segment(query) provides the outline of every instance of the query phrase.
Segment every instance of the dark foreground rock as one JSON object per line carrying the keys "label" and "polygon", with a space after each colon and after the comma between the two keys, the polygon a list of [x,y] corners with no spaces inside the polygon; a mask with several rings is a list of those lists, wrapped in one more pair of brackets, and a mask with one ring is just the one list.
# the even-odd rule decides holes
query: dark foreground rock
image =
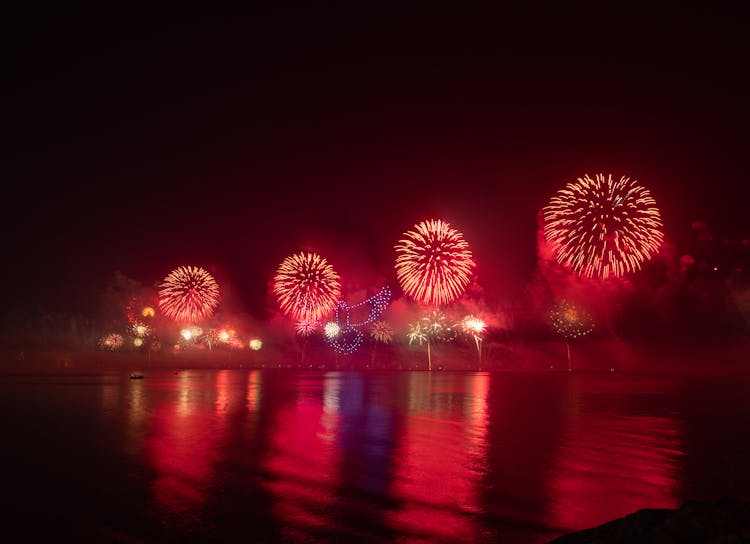
{"label": "dark foreground rock", "polygon": [[601,526],[566,535],[553,540],[550,544],[694,544],[702,543],[721,544],[750,543],[750,502],[723,498],[712,502],[696,501],[685,502],[678,510],[664,509],[643,509],[620,519],[609,522]]}

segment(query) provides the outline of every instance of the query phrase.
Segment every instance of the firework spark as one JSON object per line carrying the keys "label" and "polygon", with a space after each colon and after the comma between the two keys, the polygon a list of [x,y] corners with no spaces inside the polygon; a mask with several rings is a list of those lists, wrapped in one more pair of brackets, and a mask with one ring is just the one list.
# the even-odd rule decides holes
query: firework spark
{"label": "firework spark", "polygon": [[486,331],[486,322],[480,318],[473,315],[466,315],[460,324],[463,332],[473,337],[477,349],[478,359],[478,368],[481,369],[482,359],[482,345],[483,339],[481,335]]}
{"label": "firework spark", "polygon": [[215,280],[207,271],[200,267],[190,266],[181,266],[171,272],[164,280],[160,286],[159,293],[159,307],[166,316],[180,323],[197,322],[211,315],[219,303],[219,287]]}
{"label": "firework spark", "polygon": [[332,321],[325,324],[324,328],[324,332],[327,338],[331,339],[336,337],[341,332],[341,328],[337,322]]}
{"label": "firework spark", "polygon": [[151,328],[147,325],[143,323],[139,322],[135,322],[131,327],[131,331],[136,337],[141,338],[148,336],[151,332]]}
{"label": "firework spark", "polygon": [[317,321],[332,310],[336,305],[341,294],[339,276],[327,260],[314,253],[306,253],[302,252],[288,257],[281,263],[274,277],[273,290],[278,299],[281,308],[284,313],[299,321]]}
{"label": "firework spark", "polygon": [[263,344],[261,339],[257,338],[254,338],[249,341],[249,348],[254,351],[257,351],[261,349]]}
{"label": "firework spark", "polygon": [[144,317],[153,317],[155,316],[155,312],[154,308],[150,306],[147,306],[142,309],[141,314]]}
{"label": "firework spark", "polygon": [[658,251],[663,241],[662,224],[660,213],[649,191],[626,176],[614,181],[611,175],[597,174],[593,179],[586,175],[557,192],[543,211],[545,240],[552,246],[557,262],[570,267],[582,276],[605,278],[612,276],[617,277],[636,271]]}
{"label": "firework spark", "polygon": [[414,230],[405,232],[404,237],[395,246],[397,256],[395,265],[397,277],[405,294],[416,301],[424,304],[437,306],[447,304],[458,298],[463,293],[471,278],[472,271],[475,266],[469,246],[460,232],[450,227],[448,223],[438,220],[428,220],[414,226]]}
{"label": "firework spark", "polygon": [[421,345],[428,340],[428,336],[426,332],[422,328],[420,323],[416,322],[408,325],[409,329],[407,336],[409,339],[409,344],[417,342]]}
{"label": "firework spark", "polygon": [[420,319],[420,324],[421,328],[428,337],[428,339],[440,342],[449,342],[456,338],[457,333],[455,326],[442,311],[437,310],[431,312]]}
{"label": "firework spark", "polygon": [[183,339],[190,341],[191,340],[197,340],[203,333],[203,329],[199,327],[194,326],[184,328],[180,331],[180,335],[181,335]]}
{"label": "firework spark", "polygon": [[122,347],[124,343],[124,339],[123,336],[117,333],[112,333],[107,335],[99,340],[99,345],[101,349],[105,349],[107,350],[114,351]]}
{"label": "firework spark", "polygon": [[308,320],[301,320],[295,323],[295,330],[298,335],[304,337],[309,336],[317,330],[318,326],[316,322]]}
{"label": "firework spark", "polygon": [[486,328],[486,324],[484,320],[475,316],[471,315],[467,315],[461,322],[461,326],[464,332],[473,336],[479,336],[484,332]]}
{"label": "firework spark", "polygon": [[370,329],[370,337],[377,342],[387,344],[391,342],[393,337],[393,330],[391,326],[385,321],[380,320],[373,323]]}
{"label": "firework spark", "polygon": [[569,340],[587,335],[593,330],[594,326],[593,320],[587,312],[566,301],[561,301],[553,306],[550,312],[550,319],[552,326],[558,334],[567,340]]}

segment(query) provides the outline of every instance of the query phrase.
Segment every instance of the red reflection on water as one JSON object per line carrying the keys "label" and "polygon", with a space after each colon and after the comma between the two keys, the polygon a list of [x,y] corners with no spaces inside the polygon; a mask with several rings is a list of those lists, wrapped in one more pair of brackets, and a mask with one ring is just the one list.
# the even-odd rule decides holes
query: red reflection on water
{"label": "red reflection on water", "polygon": [[191,372],[182,372],[179,379],[176,399],[156,407],[151,417],[151,427],[146,439],[146,454],[148,462],[155,473],[152,485],[153,494],[157,506],[171,513],[181,513],[198,510],[203,507],[215,474],[214,466],[220,455],[218,449],[225,435],[223,422],[232,399],[228,369],[217,372],[214,392],[201,384],[191,381]]}
{"label": "red reflection on water", "polygon": [[[409,410],[402,439],[397,454],[392,494],[401,504],[400,508],[389,513],[390,523],[398,532],[409,535],[428,535],[428,540],[472,541],[481,530],[474,514],[481,512],[479,488],[485,469],[484,453],[488,421],[487,400],[490,377],[486,374],[437,376],[425,373],[412,373],[410,377]],[[416,540],[426,540],[421,536]]]}
{"label": "red reflection on water", "polygon": [[676,508],[681,503],[679,481],[679,465],[682,454],[682,440],[678,422],[675,418],[667,416],[616,416],[611,414],[579,413],[568,418],[560,445],[557,449],[554,465],[548,477],[550,496],[549,525],[569,531],[595,526],[644,508]]}
{"label": "red reflection on water", "polygon": [[249,371],[248,377],[246,403],[247,407],[250,412],[257,412],[259,408],[260,404],[262,389],[262,375],[259,370]]}
{"label": "red reflection on water", "polygon": [[335,439],[339,421],[338,403],[340,384],[340,377],[334,372],[325,377],[323,399],[303,388],[299,388],[297,400],[292,406],[285,406],[276,413],[273,434],[270,439],[270,452],[264,468],[272,474],[271,480],[264,484],[274,497],[273,513],[285,532],[285,538],[301,539],[309,530],[330,527],[333,522],[326,516],[335,499],[335,492],[339,484],[338,469],[340,455]]}

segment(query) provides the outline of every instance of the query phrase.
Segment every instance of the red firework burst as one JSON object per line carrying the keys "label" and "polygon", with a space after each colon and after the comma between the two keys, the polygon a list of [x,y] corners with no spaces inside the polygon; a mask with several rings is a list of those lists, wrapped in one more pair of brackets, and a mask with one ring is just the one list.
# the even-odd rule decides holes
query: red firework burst
{"label": "red firework burst", "polygon": [[404,238],[395,245],[396,255],[395,267],[397,277],[405,294],[418,302],[428,305],[441,305],[450,303],[461,296],[470,280],[472,271],[475,266],[469,246],[460,232],[450,227],[448,223],[438,220],[428,220],[415,225],[414,230],[405,232]]}
{"label": "red firework burst", "polygon": [[219,302],[219,287],[214,278],[204,268],[193,266],[181,266],[171,272],[163,281],[159,288],[159,307],[166,316],[180,323],[195,323],[211,315]]}
{"label": "red firework burst", "polygon": [[333,310],[340,298],[340,289],[339,276],[327,260],[314,253],[301,252],[287,257],[279,266],[273,280],[273,291],[277,298],[283,312],[298,321],[304,321],[317,322],[326,314]]}
{"label": "red firework burst", "polygon": [[597,174],[593,179],[586,175],[557,192],[543,211],[545,239],[551,244],[557,261],[571,268],[583,276],[605,278],[612,276],[617,277],[639,270],[642,264],[656,254],[663,240],[662,223],[659,210],[649,192],[636,181],[624,176],[615,181],[611,175]]}

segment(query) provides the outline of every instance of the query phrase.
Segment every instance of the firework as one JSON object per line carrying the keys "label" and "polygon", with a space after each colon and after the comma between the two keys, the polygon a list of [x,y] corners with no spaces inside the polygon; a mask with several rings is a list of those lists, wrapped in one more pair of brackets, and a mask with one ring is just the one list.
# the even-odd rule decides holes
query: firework
{"label": "firework", "polygon": [[153,307],[147,306],[142,309],[141,314],[144,317],[154,317],[155,315],[155,311]]}
{"label": "firework", "polygon": [[663,240],[662,223],[659,210],[648,190],[639,185],[637,181],[624,176],[615,182],[611,175],[597,174],[593,179],[586,175],[557,192],[543,211],[545,240],[551,245],[558,263],[568,266],[583,276],[605,278],[612,276],[617,277],[636,271],[658,251]]}
{"label": "firework", "polygon": [[420,319],[420,323],[422,328],[428,336],[429,339],[441,342],[449,342],[456,338],[457,333],[455,325],[447,317],[442,311],[437,310],[431,312]]}
{"label": "firework", "polygon": [[262,347],[262,343],[261,339],[257,338],[254,338],[249,341],[249,348],[254,351],[259,351]]}
{"label": "firework", "polygon": [[409,344],[417,342],[421,345],[428,340],[428,336],[426,332],[422,328],[420,323],[416,321],[416,323],[408,325],[409,329],[407,336],[409,339]]}
{"label": "firework", "polygon": [[391,342],[393,337],[393,330],[387,322],[380,320],[373,323],[370,329],[370,337],[377,342],[380,342],[386,344]]}
{"label": "firework", "polygon": [[313,253],[306,253],[302,252],[288,257],[279,265],[273,281],[273,292],[277,297],[281,308],[284,313],[299,321],[307,320],[312,321],[317,321],[332,310],[336,306],[341,293],[340,289],[339,276],[325,258]]}
{"label": "firework", "polygon": [[587,335],[593,330],[594,326],[593,320],[588,313],[566,301],[561,301],[553,306],[550,312],[550,319],[552,326],[558,334],[567,340],[569,340]]}
{"label": "firework", "polygon": [[316,322],[308,320],[301,320],[295,323],[295,330],[298,335],[305,337],[310,335],[315,332],[318,326]]}
{"label": "firework", "polygon": [[109,350],[114,351],[122,347],[124,343],[124,339],[123,336],[117,333],[112,333],[107,335],[99,340],[99,345],[101,349]]}
{"label": "firework", "polygon": [[416,301],[424,304],[437,306],[450,303],[459,297],[463,293],[471,278],[472,271],[475,266],[469,246],[460,232],[450,227],[448,223],[438,220],[428,220],[415,225],[414,230],[404,233],[404,238],[395,245],[397,257],[395,265],[397,277],[405,294]]}
{"label": "firework", "polygon": [[324,332],[327,338],[331,339],[336,337],[341,332],[341,328],[337,322],[332,321],[325,324],[324,328]]}
{"label": "firework", "polygon": [[486,323],[481,319],[472,315],[468,315],[461,321],[461,326],[464,332],[473,336],[479,336],[485,331],[486,327]]}
{"label": "firework", "polygon": [[461,327],[464,333],[471,335],[474,339],[478,355],[478,368],[481,369],[482,357],[482,344],[483,340],[481,335],[483,334],[486,328],[486,322],[480,318],[472,315],[466,315],[461,323]]}
{"label": "firework", "polygon": [[139,338],[143,338],[149,335],[152,329],[147,325],[141,322],[136,322],[131,326],[131,330],[133,335]]}
{"label": "firework", "polygon": [[191,340],[195,340],[203,334],[202,328],[195,326],[184,328],[180,331],[180,335],[181,335],[183,339],[190,341]]}
{"label": "firework", "polygon": [[133,345],[136,347],[141,347],[143,344],[143,339],[139,337],[138,337],[133,340]]}
{"label": "firework", "polygon": [[159,309],[168,317],[180,323],[197,322],[211,315],[219,302],[219,287],[213,277],[203,268],[192,266],[181,266],[171,272],[163,281],[159,288]]}

